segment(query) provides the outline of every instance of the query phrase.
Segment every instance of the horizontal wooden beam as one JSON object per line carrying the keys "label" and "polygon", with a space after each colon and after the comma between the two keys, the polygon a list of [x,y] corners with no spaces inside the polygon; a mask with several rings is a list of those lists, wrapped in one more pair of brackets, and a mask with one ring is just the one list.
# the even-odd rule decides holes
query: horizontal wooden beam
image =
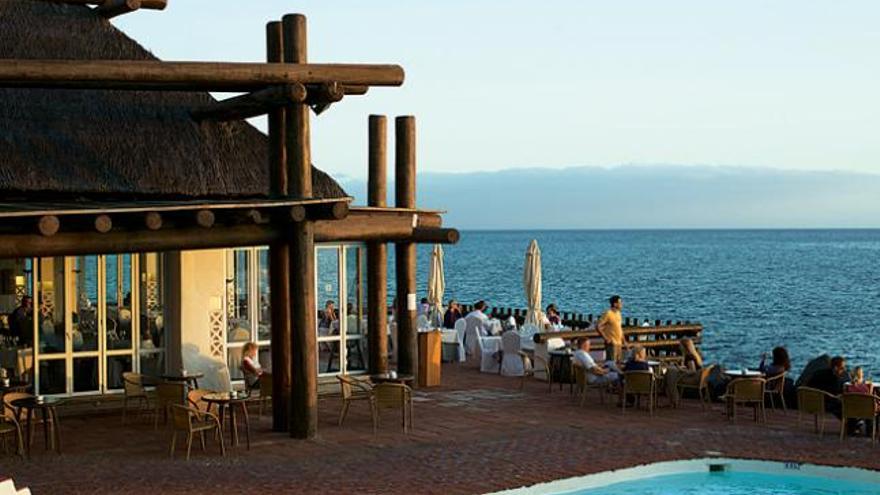
{"label": "horizontal wooden beam", "polygon": [[343,85],[343,91],[346,96],[353,95],[351,96],[359,95],[363,95],[367,93],[369,89],[369,86],[363,85]]}
{"label": "horizontal wooden beam", "polygon": [[99,5],[96,10],[98,14],[108,19],[136,11],[142,7],[142,0],[107,0]]}
{"label": "horizontal wooden beam", "polygon": [[[139,0],[140,8],[155,10],[164,10],[168,4],[168,0]],[[107,3],[106,0],[52,0],[55,1],[59,1],[63,3],[81,5],[95,5],[102,6]]]}
{"label": "horizontal wooden beam", "polygon": [[[225,248],[248,246],[262,246],[289,238],[291,229],[281,222],[270,224],[215,225],[211,228],[197,227],[186,227],[171,229],[127,231],[112,231],[102,234],[95,232],[59,232],[49,236],[38,234],[18,234],[0,235],[0,258],[146,252],[160,251]],[[458,240],[458,233],[452,229],[413,227],[411,221],[405,217],[393,215],[378,216],[352,213],[343,220],[324,220],[315,222],[315,242],[330,242],[357,241],[447,243]]]}
{"label": "horizontal wooden beam", "polygon": [[372,86],[400,86],[404,80],[404,71],[399,65],[246,63],[95,60],[44,60],[0,59],[0,87],[25,87],[48,88],[197,91],[251,92],[271,86],[299,83],[314,84],[334,82],[341,85]]}
{"label": "horizontal wooden beam", "polygon": [[[624,337],[651,334],[686,334],[693,339],[698,339],[703,329],[702,325],[678,325],[654,327],[623,327]],[[583,337],[596,338],[600,337],[599,333],[595,330],[577,330],[575,331],[551,332],[542,332],[536,333],[533,337],[534,342],[539,343],[543,343],[552,338],[561,338],[567,340],[571,340]],[[642,340],[628,340],[626,344],[633,345],[648,345],[652,342],[658,342],[660,341]],[[663,346],[668,344],[665,339]]]}
{"label": "horizontal wooden beam", "polygon": [[306,100],[307,92],[304,85],[297,83],[275,86],[231,98],[193,109],[190,115],[197,120],[204,120],[227,121],[245,119],[265,114],[278,107],[295,103],[301,103]]}

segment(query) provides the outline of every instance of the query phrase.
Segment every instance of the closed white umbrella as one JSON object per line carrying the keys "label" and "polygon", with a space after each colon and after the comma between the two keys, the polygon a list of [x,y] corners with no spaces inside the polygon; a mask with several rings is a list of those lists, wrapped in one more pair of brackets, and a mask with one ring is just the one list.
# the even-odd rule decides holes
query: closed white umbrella
{"label": "closed white umbrella", "polygon": [[542,328],[542,324],[544,316],[541,310],[542,292],[541,253],[537,241],[533,239],[530,244],[525,256],[523,284],[528,309],[525,320],[525,324],[530,324],[534,325],[538,328]]}
{"label": "closed white umbrella", "polygon": [[443,264],[443,251],[441,246],[437,243],[434,247],[432,252],[428,283],[428,301],[431,307],[429,321],[436,327],[441,327],[443,322],[442,309],[442,302],[445,289],[444,271]]}

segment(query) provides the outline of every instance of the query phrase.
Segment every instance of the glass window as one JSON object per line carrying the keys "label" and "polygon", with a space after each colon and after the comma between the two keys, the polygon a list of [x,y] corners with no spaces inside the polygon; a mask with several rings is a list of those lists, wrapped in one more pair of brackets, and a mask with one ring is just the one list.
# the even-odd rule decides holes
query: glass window
{"label": "glass window", "polygon": [[140,342],[139,346],[140,356],[140,373],[157,376],[165,372],[165,366],[164,353],[166,342],[164,322],[164,303],[163,292],[164,286],[162,258],[158,253],[146,253],[140,255],[139,261],[140,281],[141,286],[139,295],[140,317]]}
{"label": "glass window", "polygon": [[258,340],[263,341],[269,341],[271,337],[270,285],[269,280],[269,252],[267,248],[258,249],[258,287],[259,295],[258,328]]}
{"label": "glass window", "polygon": [[[38,307],[38,335],[40,354],[64,353],[66,348],[64,270],[64,257],[55,257],[53,258],[40,258],[39,263],[39,279],[37,303]],[[52,364],[50,368],[55,371],[56,364]],[[65,373],[63,367],[61,373]]]}
{"label": "glass window", "polygon": [[94,351],[98,349],[98,256],[82,256],[74,258],[74,268],[73,273],[74,283],[71,288],[73,303],[75,310],[71,316],[72,324],[71,342],[74,352],[89,351]]}
{"label": "glass window", "polygon": [[106,315],[107,348],[112,350],[132,348],[132,334],[133,330],[132,317],[131,254],[115,255],[106,257],[106,302],[107,306]]}
{"label": "glass window", "polygon": [[107,369],[107,381],[106,388],[110,390],[116,390],[124,388],[122,375],[123,373],[132,371],[132,357],[129,353],[125,355],[111,356],[106,357]]}
{"label": "glass window", "polygon": [[18,349],[26,347],[32,347],[33,337],[33,283],[32,258],[18,258],[16,259],[0,259],[0,347],[9,347]]}
{"label": "glass window", "polygon": [[39,364],[39,394],[62,394],[67,392],[66,379],[66,359],[41,360]]}
{"label": "glass window", "polygon": [[227,272],[231,278],[227,279],[227,318],[228,322],[227,335],[227,342],[247,342],[252,340],[252,327],[248,310],[249,306],[249,278],[250,268],[248,264],[250,256],[249,248],[229,251]]}
{"label": "glass window", "polygon": [[86,392],[97,391],[99,387],[98,376],[99,371],[98,369],[99,357],[80,357],[73,359],[73,392]]}
{"label": "glass window", "polygon": [[318,248],[317,253],[317,292],[318,296],[316,299],[318,315],[319,336],[328,335],[338,335],[338,323],[339,309],[337,305],[339,301],[339,249],[335,248]]}

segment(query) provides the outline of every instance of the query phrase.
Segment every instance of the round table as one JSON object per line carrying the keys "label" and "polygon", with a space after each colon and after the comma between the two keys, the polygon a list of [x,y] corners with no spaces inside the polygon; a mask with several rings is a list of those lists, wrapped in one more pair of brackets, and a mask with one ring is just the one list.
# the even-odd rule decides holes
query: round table
{"label": "round table", "polygon": [[188,384],[192,383],[191,388],[196,389],[198,388],[198,382],[197,380],[204,377],[204,373],[199,372],[195,373],[187,373],[183,374],[179,373],[175,374],[174,373],[166,374],[161,375],[161,378],[167,381],[174,382],[180,382],[190,385]]}
{"label": "round table", "polygon": [[218,414],[221,426],[221,430],[225,417],[225,411],[229,410],[229,427],[231,431],[231,443],[233,447],[239,445],[236,412],[237,408],[242,411],[245,428],[247,449],[250,449],[249,428],[249,420],[246,403],[249,398],[246,394],[240,393],[235,393],[234,397],[228,393],[212,393],[202,396],[201,400],[211,404],[216,404],[218,408]]}
{"label": "round table", "polygon": [[[33,417],[36,410],[41,411],[44,434],[44,449],[56,450],[59,455],[61,451],[60,427],[57,416],[55,407],[64,400],[57,397],[45,397],[41,400],[34,396],[30,397],[22,398],[12,401],[11,405],[21,411],[27,411],[27,416],[25,440],[26,453],[30,457],[32,438],[32,429]],[[53,433],[50,437],[49,428],[52,428]]]}
{"label": "round table", "polygon": [[724,372],[724,374],[734,379],[739,378],[764,378],[764,373],[754,370],[728,370]]}
{"label": "round table", "polygon": [[376,374],[369,375],[370,380],[374,383],[392,382],[395,383],[408,384],[414,382],[414,376],[409,374],[398,374],[392,375],[389,373],[382,373]]}

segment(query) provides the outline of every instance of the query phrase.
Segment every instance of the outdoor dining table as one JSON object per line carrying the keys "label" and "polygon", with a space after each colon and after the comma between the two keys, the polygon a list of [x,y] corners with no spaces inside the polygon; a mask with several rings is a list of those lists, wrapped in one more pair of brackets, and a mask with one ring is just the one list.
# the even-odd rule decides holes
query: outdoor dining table
{"label": "outdoor dining table", "polygon": [[195,373],[170,373],[161,375],[161,378],[170,382],[181,382],[191,386],[191,388],[196,389],[198,388],[198,379],[199,379],[204,377],[204,373],[199,372]]}
{"label": "outdoor dining table", "polygon": [[210,404],[216,404],[218,408],[218,415],[222,431],[226,411],[228,411],[229,428],[231,431],[231,445],[235,446],[239,445],[238,432],[238,427],[236,410],[240,409],[242,413],[245,429],[247,450],[250,448],[249,427],[249,418],[246,405],[249,398],[246,394],[235,392],[229,392],[227,393],[220,392],[206,394],[200,399]]}
{"label": "outdoor dining table", "polygon": [[744,369],[740,370],[728,370],[724,371],[724,374],[732,378],[762,378],[765,376],[762,372],[755,370],[751,370]]}
{"label": "outdoor dining table", "polygon": [[[61,447],[60,426],[56,412],[56,406],[64,400],[57,397],[47,397],[31,396],[12,401],[11,406],[27,412],[25,442],[24,442],[27,455],[29,458],[31,450],[33,419],[36,410],[39,410],[42,416],[42,420],[44,435],[44,448],[54,450],[59,454],[61,453]],[[49,434],[50,422],[53,434]]]}
{"label": "outdoor dining table", "polygon": [[377,374],[373,374],[369,375],[370,381],[376,384],[386,382],[406,384],[409,385],[414,381],[414,376],[410,374],[386,373],[381,373]]}

